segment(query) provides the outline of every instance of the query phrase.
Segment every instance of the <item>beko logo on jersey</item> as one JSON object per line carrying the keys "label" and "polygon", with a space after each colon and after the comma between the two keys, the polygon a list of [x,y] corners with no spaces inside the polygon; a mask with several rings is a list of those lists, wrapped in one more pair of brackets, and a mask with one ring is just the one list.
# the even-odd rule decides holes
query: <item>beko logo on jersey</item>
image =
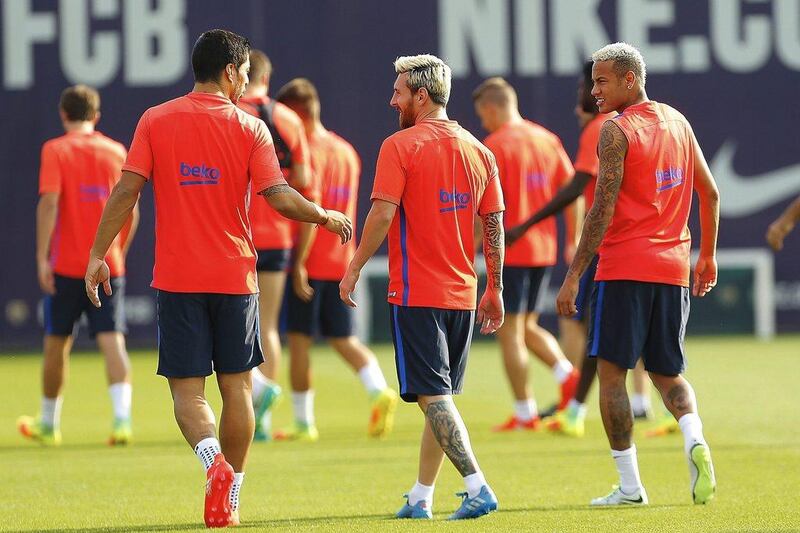
{"label": "beko logo on jersey", "polygon": [[656,180],[656,191],[661,192],[678,186],[683,183],[684,174],[683,170],[679,168],[670,167],[662,170],[656,170],[655,174]]}
{"label": "beko logo on jersey", "polygon": [[457,210],[464,209],[468,207],[471,197],[470,193],[464,192],[459,192],[455,189],[451,192],[440,188],[439,199],[441,204],[447,204],[447,206],[439,208],[440,213],[451,212]]}
{"label": "beko logo on jersey", "polygon": [[[221,176],[220,170],[218,168],[207,166],[204,164],[197,166],[181,162],[179,168],[180,175],[185,178],[191,178],[180,181],[181,186],[192,185],[214,185],[218,184]],[[190,179],[192,178],[199,178],[197,179]]]}

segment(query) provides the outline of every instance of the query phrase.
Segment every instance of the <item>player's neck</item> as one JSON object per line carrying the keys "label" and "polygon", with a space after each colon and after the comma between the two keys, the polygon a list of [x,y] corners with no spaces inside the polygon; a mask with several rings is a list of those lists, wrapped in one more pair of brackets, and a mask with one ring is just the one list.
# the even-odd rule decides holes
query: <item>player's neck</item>
{"label": "player's neck", "polygon": [[498,116],[497,127],[493,131],[499,129],[508,124],[521,122],[524,120],[517,108],[510,108],[506,109],[501,109]]}
{"label": "player's neck", "polygon": [[435,106],[421,111],[416,115],[415,123],[418,123],[422,121],[427,119],[442,120],[449,120],[449,117],[447,115],[446,108],[442,106]]}
{"label": "player's neck", "polygon": [[69,133],[73,132],[86,133],[91,133],[95,131],[95,126],[94,122],[90,121],[64,121],[63,125],[65,132]]}
{"label": "player's neck", "polygon": [[617,110],[618,113],[622,113],[628,108],[632,106],[637,105],[644,102],[649,101],[649,99],[644,89],[640,89],[637,95],[628,102],[623,106]]}
{"label": "player's neck", "polygon": [[218,95],[229,99],[228,93],[227,95],[222,86],[218,82],[214,81],[210,81],[208,82],[196,82],[193,88],[193,92],[200,93]]}
{"label": "player's neck", "polygon": [[244,95],[245,98],[263,98],[268,96],[268,86],[262,84],[256,85],[249,84],[247,88]]}
{"label": "player's neck", "polygon": [[304,128],[307,138],[314,136],[322,135],[328,132],[324,126],[319,119],[308,118],[310,119],[304,119],[303,122]]}

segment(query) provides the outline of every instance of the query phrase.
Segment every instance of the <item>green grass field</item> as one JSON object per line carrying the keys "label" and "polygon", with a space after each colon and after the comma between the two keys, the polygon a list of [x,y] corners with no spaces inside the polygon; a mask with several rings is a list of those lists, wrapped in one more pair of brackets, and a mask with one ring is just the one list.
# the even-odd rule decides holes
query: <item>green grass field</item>
{"label": "green grass field", "polygon": [[[358,380],[331,351],[320,347],[314,357],[320,442],[312,444],[274,443],[254,445],[242,494],[242,528],[251,529],[374,531],[533,531],[772,531],[800,529],[800,411],[797,400],[797,380],[800,375],[800,338],[795,336],[765,343],[743,338],[689,340],[689,377],[697,391],[706,434],[713,451],[718,481],[717,498],[707,507],[692,506],[680,434],[652,440],[642,437],[648,422],[636,426],[641,473],[652,504],[646,508],[598,510],[587,507],[590,498],[606,493],[616,478],[593,394],[585,439],[577,440],[541,433],[492,434],[488,428],[510,414],[510,397],[495,344],[477,344],[473,350],[464,394],[457,400],[470,430],[475,452],[499,499],[501,511],[468,524],[442,521],[460,502],[453,494],[463,488],[457,472],[446,462],[435,496],[435,521],[427,524],[389,519],[402,502],[401,496],[415,481],[418,437],[423,421],[415,406],[401,405],[393,435],[380,443],[366,439],[367,401]],[[156,356],[151,352],[133,352],[135,445],[115,450],[105,446],[111,416],[101,359],[95,354],[74,355],[63,410],[64,446],[48,450],[23,441],[15,429],[16,416],[38,411],[40,359],[32,356],[0,356],[0,455],[6,476],[0,486],[0,531],[135,531],[202,530],[203,475],[201,465],[181,437],[173,419],[166,381],[155,375]],[[535,362],[531,371],[540,405],[548,405],[557,393],[548,371]],[[390,346],[376,347],[389,382],[396,383]],[[291,401],[279,405],[275,417],[277,427],[291,422]],[[213,379],[208,383],[209,398],[218,413],[219,399]]]}

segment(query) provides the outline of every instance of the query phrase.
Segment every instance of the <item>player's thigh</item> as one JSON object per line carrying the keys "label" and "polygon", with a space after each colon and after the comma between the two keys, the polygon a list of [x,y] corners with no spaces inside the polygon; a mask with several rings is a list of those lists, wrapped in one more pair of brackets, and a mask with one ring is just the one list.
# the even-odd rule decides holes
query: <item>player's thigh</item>
{"label": "player's thigh", "polygon": [[325,338],[347,338],[355,335],[355,310],[345,304],[340,298],[338,282],[326,280],[315,281],[314,289],[320,296],[318,312],[320,332]]}
{"label": "player's thigh", "polygon": [[401,397],[408,402],[416,402],[419,395],[426,396],[447,395],[452,393],[447,329],[436,309],[431,308],[390,305],[390,314],[392,333],[395,350],[395,358]]}
{"label": "player's thigh", "polygon": [[633,281],[601,281],[596,283],[592,297],[591,316],[588,340],[588,356],[602,358],[623,368],[633,369],[641,354],[647,338],[653,302],[653,284]]}
{"label": "player's thigh", "polygon": [[77,323],[89,301],[85,291],[85,282],[81,279],[67,277],[55,274],[54,279],[56,294],[44,296],[43,309],[45,332],[48,335],[67,337],[77,332]]}
{"label": "player's thigh", "polygon": [[315,292],[309,301],[302,300],[295,292],[290,282],[288,285],[286,298],[287,324],[287,331],[291,333],[298,333],[313,337],[319,330],[321,314],[325,312],[323,301],[323,295],[321,289],[321,282],[314,280],[309,280],[309,284]]}
{"label": "player's thigh", "polygon": [[209,314],[208,295],[201,293],[176,293],[161,290],[157,291],[157,311],[159,358],[157,373],[168,378],[183,378],[209,376],[213,369],[212,363],[213,345],[212,325]]}
{"label": "player's thigh", "polygon": [[471,310],[449,310],[440,312],[447,327],[449,364],[452,394],[460,394],[463,387],[464,379],[475,323],[475,312]]}
{"label": "player's thigh", "polygon": [[261,346],[259,316],[258,294],[209,294],[209,313],[212,331],[213,347],[212,354],[214,371],[218,373],[238,373],[248,371],[264,362]]}
{"label": "player's thigh", "polygon": [[287,290],[291,292],[291,285],[287,286],[287,274],[283,271],[258,271],[259,295],[259,304],[261,320],[266,325],[273,327],[277,327],[278,320],[280,313],[281,307],[284,301],[284,291]]}
{"label": "player's thigh", "polygon": [[86,298],[86,303],[85,307],[91,336],[95,337],[100,333],[116,332],[125,334],[127,329],[124,305],[126,282],[125,277],[118,277],[110,279],[112,293],[110,296],[105,294],[104,290],[100,287],[99,296],[101,303],[101,307],[97,308]]}
{"label": "player's thigh", "polygon": [[548,287],[551,274],[551,267],[532,267],[528,269],[528,287],[527,306],[526,310],[530,313],[541,313],[544,302],[544,296],[547,292]]}
{"label": "player's thigh", "polygon": [[530,288],[530,267],[506,266],[503,270],[503,283],[504,287],[503,294],[504,305],[506,314],[525,314],[528,310],[528,303]]}
{"label": "player's thigh", "polygon": [[689,288],[677,286],[660,284],[654,284],[655,294],[651,324],[642,354],[645,369],[649,372],[657,374],[671,376],[683,373],[686,367],[686,359],[684,343],[686,329],[690,308]]}

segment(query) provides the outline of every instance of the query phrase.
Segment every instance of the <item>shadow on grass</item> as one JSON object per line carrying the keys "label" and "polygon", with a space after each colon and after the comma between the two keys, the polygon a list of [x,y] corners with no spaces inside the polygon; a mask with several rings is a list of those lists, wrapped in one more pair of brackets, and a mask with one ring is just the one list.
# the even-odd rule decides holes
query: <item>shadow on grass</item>
{"label": "shadow on grass", "polygon": [[[394,517],[390,514],[381,513],[377,514],[344,515],[285,518],[271,520],[267,519],[246,521],[235,529],[263,529],[276,527],[311,525],[325,523],[335,524],[344,522],[379,521],[394,522]],[[203,524],[199,522],[189,523],[138,525],[111,527],[85,528],[66,528],[16,530],[16,533],[45,532],[61,531],[91,533],[110,533],[160,531],[174,531],[204,529]],[[636,506],[610,507],[601,508],[593,507],[586,505],[559,505],[557,506],[530,506],[522,507],[502,508],[496,513],[501,515],[536,512],[618,512],[626,512],[640,508]],[[670,505],[664,504],[648,505],[648,508],[659,508],[663,509],[685,507],[690,507],[690,504]],[[445,521],[448,514],[437,514],[432,522]]]}

